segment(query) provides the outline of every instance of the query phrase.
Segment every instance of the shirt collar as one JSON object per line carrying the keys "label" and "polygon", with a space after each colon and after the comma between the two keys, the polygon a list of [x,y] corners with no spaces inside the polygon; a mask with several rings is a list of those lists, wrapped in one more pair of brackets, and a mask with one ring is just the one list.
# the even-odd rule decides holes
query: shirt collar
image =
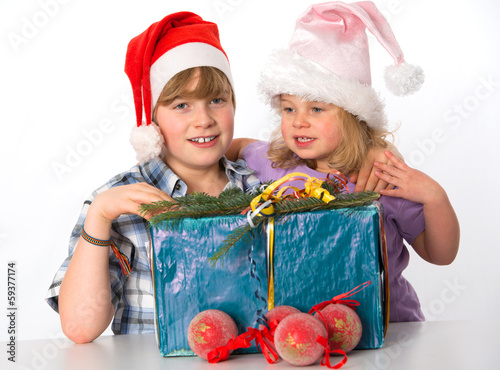
{"label": "shirt collar", "polygon": [[[172,197],[186,196],[187,192],[187,185],[158,157],[156,157],[151,160],[141,165],[144,178],[151,184]],[[238,187],[243,190],[242,177],[250,175],[255,172],[247,167],[245,160],[239,159],[235,162],[230,161],[225,156],[221,158],[220,162],[225,169],[226,175],[229,181],[225,188]]]}

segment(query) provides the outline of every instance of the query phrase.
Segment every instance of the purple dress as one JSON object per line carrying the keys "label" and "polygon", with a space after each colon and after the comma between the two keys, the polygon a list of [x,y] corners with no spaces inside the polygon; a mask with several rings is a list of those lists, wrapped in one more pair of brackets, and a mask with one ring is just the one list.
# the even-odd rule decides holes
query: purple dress
{"label": "purple dress", "polygon": [[[424,231],[425,225],[422,204],[413,202],[400,198],[382,196],[379,200],[383,205],[388,257],[388,266],[390,293],[390,322],[419,321],[425,320],[416,292],[411,285],[402,275],[403,270],[409,265],[409,253],[402,239],[411,245],[416,237]],[[271,167],[271,161],[267,158],[268,142],[254,142],[246,147],[242,154],[249,167],[255,171],[258,178],[263,182],[278,180],[287,174],[293,172],[301,172],[316,178],[324,178],[326,174],[313,170],[307,166],[301,165],[286,169]],[[347,185],[349,192],[353,192],[355,185],[349,182]]]}

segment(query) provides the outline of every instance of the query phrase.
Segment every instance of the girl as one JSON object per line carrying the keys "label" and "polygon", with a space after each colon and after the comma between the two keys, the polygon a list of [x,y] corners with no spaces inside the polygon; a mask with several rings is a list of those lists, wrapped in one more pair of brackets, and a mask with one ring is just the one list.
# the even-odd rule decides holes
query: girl
{"label": "girl", "polygon": [[[393,76],[393,88],[403,94],[417,87],[421,82],[421,71],[406,64],[389,25],[373,3],[367,2],[348,4],[332,2],[312,6],[298,19],[289,49],[275,52],[263,72],[259,88],[267,101],[281,115],[281,135],[269,143],[254,142],[242,149],[242,156],[262,181],[276,180],[291,172],[303,172],[313,177],[324,178],[326,173],[338,171],[348,175],[359,169],[370,149],[383,144],[387,132],[382,104],[371,86],[365,26],[369,29],[394,57],[397,72],[408,69],[413,74],[405,81]],[[390,305],[390,321],[417,321],[424,320],[417,295],[411,285],[401,274],[409,263],[409,253],[404,244],[405,239],[423,259],[434,264],[443,265],[451,263],[457,254],[459,242],[459,223],[446,193],[438,183],[423,173],[409,167],[387,150],[386,155],[393,163],[395,167],[375,162],[377,177],[393,185],[394,189],[381,190],[389,261]],[[352,193],[354,186],[350,181],[346,186]]]}
{"label": "girl", "polygon": [[[116,176],[94,192],[84,204],[79,220],[71,235],[69,255],[57,273],[48,294],[48,302],[60,315],[62,329],[66,336],[77,343],[93,342],[112,322],[112,331],[117,334],[145,332],[154,332],[154,305],[147,251],[149,236],[147,223],[138,212],[140,205],[184,195],[198,190],[217,196],[225,188],[237,186],[245,191],[260,183],[242,161],[234,164],[223,157],[231,142],[233,134],[235,103],[229,62],[220,44],[217,26],[192,13],[183,12],[173,14],[152,25],[128,44],[125,70],[131,81],[134,97],[138,126],[132,133],[131,140],[140,163],[129,170]],[[143,109],[147,122],[142,123]]]}

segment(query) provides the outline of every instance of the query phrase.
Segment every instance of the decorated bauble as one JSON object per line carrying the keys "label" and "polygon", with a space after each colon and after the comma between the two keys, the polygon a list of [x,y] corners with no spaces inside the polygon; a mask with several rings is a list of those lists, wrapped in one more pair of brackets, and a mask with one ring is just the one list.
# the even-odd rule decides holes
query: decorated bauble
{"label": "decorated bauble", "polygon": [[[328,326],[328,341],[330,350],[336,350],[340,349],[347,353],[355,348],[361,339],[362,333],[362,325],[359,317],[355,310],[343,304],[330,304],[323,308],[320,312]],[[323,322],[320,316],[316,313],[314,317]]]}
{"label": "decorated bauble", "polygon": [[226,345],[231,338],[238,336],[238,330],[234,321],[229,315],[222,311],[213,309],[209,309],[201,312],[194,317],[190,323],[188,329],[188,342],[191,349],[196,355],[206,360],[209,352],[219,347]]}
{"label": "decorated bauble", "polygon": [[[270,323],[276,320],[278,323],[282,321],[288,315],[301,312],[300,310],[294,307],[285,305],[280,305],[282,306],[277,306],[268,311],[265,315],[266,319],[267,317],[267,322]],[[264,329],[264,325],[260,325],[259,328],[260,330]]]}
{"label": "decorated bauble", "polygon": [[324,353],[324,348],[316,340],[319,335],[326,338],[327,332],[325,326],[311,315],[304,313],[296,313],[287,316],[279,323],[274,336],[274,342],[278,353],[283,360],[293,365],[300,366],[304,366],[312,364],[318,361]]}

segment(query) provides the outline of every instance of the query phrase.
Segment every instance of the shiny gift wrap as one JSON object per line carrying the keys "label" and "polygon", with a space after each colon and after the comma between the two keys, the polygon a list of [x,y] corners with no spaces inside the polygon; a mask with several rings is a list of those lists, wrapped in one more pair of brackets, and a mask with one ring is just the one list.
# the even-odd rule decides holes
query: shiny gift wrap
{"label": "shiny gift wrap", "polygon": [[[160,224],[152,228],[152,243],[151,260],[156,308],[157,336],[160,352],[164,356],[192,355],[187,342],[187,329],[192,318],[201,311],[208,309],[218,309],[228,313],[235,321],[241,334],[249,327],[257,327],[258,310],[269,308],[258,296],[263,297],[276,305],[289,305],[306,312],[315,304],[331,299],[367,281],[371,281],[371,285],[356,294],[355,298],[360,304],[356,311],[360,317],[363,327],[363,335],[357,348],[380,348],[383,344],[386,321],[387,294],[384,264],[385,251],[381,229],[381,205],[376,202],[372,205],[355,208],[306,212],[285,216],[275,222],[273,256],[266,252],[266,235],[261,228],[254,230],[254,236],[246,243],[238,243],[224,263],[218,262],[214,268],[208,260],[233,230],[247,221],[245,216],[228,216],[181,220],[172,227]],[[266,273],[266,259],[272,260],[272,289],[268,289],[268,277]],[[262,284],[251,274],[252,265],[248,256],[255,262],[255,276],[259,278]],[[234,353],[258,351],[253,344],[251,348],[238,350]]]}
{"label": "shiny gift wrap", "polygon": [[[187,338],[187,331],[190,321],[200,312],[209,309],[218,309],[230,315],[237,325],[239,333],[245,332],[257,319],[256,312],[265,308],[265,302],[256,298],[255,292],[259,291],[266,298],[265,241],[264,236],[251,239],[252,245],[239,245],[233,251],[230,258],[226,263],[213,266],[208,260],[223,243],[224,239],[235,229],[246,222],[246,216],[221,216],[195,219],[188,218],[184,219],[171,228],[161,224],[152,229],[152,239],[151,266],[155,298],[157,338],[160,351],[163,356],[185,356],[194,355],[189,346]],[[250,257],[256,261],[256,276],[261,279],[262,284],[251,276],[251,264],[249,258],[250,247],[252,251]],[[253,345],[251,348],[238,350],[238,352],[258,352]],[[256,235],[260,230],[255,230]]]}

